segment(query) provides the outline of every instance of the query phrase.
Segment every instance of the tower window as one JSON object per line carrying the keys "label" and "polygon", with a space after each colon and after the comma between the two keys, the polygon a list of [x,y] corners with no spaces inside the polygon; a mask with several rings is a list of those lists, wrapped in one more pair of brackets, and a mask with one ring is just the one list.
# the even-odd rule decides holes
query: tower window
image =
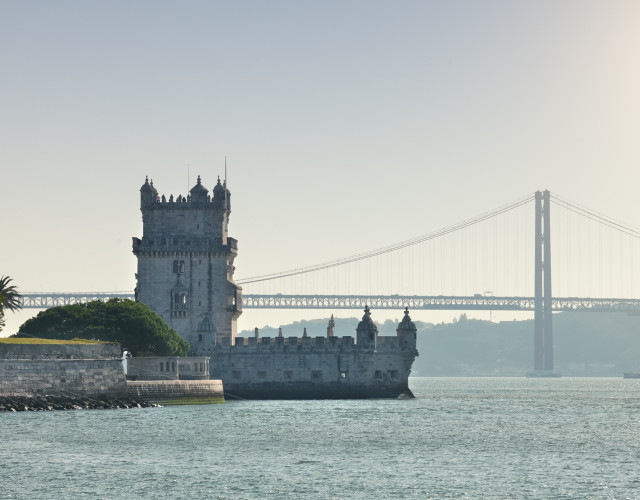
{"label": "tower window", "polygon": [[179,272],[179,262],[176,260],[174,260],[173,263],[173,273],[176,274]]}
{"label": "tower window", "polygon": [[181,273],[185,273],[185,261],[183,260],[181,260],[179,266],[179,272]]}
{"label": "tower window", "polygon": [[173,318],[186,318],[188,309],[187,293],[177,291],[173,293]]}

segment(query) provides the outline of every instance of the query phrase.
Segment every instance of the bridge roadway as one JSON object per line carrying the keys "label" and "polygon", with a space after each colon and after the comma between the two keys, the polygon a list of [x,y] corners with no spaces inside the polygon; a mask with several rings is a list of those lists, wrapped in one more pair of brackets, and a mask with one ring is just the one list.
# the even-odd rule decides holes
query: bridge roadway
{"label": "bridge roadway", "polygon": [[[534,297],[505,297],[478,295],[470,296],[414,296],[392,295],[388,296],[378,295],[373,296],[361,295],[265,295],[247,294],[242,297],[242,307],[248,309],[362,309],[367,305],[373,309],[392,309],[399,310],[407,307],[411,310],[449,310],[534,311]],[[608,298],[588,298],[568,297],[552,299],[552,309],[556,311],[625,312],[640,314],[640,299]],[[129,292],[117,293],[35,293],[27,292],[22,294],[22,308],[44,309],[56,306],[84,303],[95,300],[107,300],[111,298],[134,299],[134,294]]]}

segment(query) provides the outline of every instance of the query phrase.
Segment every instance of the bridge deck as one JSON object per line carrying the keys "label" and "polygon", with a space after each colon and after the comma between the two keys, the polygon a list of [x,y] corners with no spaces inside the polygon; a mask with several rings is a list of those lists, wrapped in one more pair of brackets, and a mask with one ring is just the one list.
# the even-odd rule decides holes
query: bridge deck
{"label": "bridge deck", "polygon": [[[455,296],[409,296],[393,295],[389,296],[345,295],[264,295],[247,294],[243,296],[242,307],[248,309],[362,309],[367,305],[373,309],[392,309],[399,310],[407,307],[411,310],[466,310],[515,311],[534,311],[534,297]],[[568,298],[552,298],[552,309],[556,311],[626,312],[640,312],[640,299],[608,298],[586,298],[570,297]],[[95,300],[107,300],[111,298],[134,299],[134,293],[22,293],[22,308],[44,309],[57,306],[84,303]]]}

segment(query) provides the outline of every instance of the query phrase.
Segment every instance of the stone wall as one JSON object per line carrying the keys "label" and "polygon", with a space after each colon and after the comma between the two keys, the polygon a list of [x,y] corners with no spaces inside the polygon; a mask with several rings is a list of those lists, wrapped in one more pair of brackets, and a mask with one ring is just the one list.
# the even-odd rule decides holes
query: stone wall
{"label": "stone wall", "polygon": [[139,399],[150,403],[167,404],[199,404],[223,402],[224,398],[223,386],[221,380],[172,380],[168,381],[127,381],[129,398]]}
{"label": "stone wall", "polygon": [[0,359],[0,395],[13,395],[36,396],[50,395],[63,396],[99,396],[109,398],[127,397],[126,381],[121,359]]}

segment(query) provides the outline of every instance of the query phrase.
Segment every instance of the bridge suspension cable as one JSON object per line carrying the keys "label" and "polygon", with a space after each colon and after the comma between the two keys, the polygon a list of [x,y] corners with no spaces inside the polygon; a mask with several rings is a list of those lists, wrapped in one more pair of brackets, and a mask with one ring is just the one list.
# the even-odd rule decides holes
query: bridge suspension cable
{"label": "bridge suspension cable", "polygon": [[436,231],[418,236],[414,238],[366,252],[354,255],[348,257],[303,268],[293,269],[275,273],[239,279],[236,281],[241,285],[272,280],[328,269],[356,262],[389,253],[441,237],[498,216],[505,213],[516,209],[534,200],[534,194],[530,194],[513,202],[496,209],[486,212],[474,217]]}
{"label": "bridge suspension cable", "polygon": [[640,230],[629,225],[615,220],[581,206],[578,204],[555,194],[551,197],[551,201],[560,206],[572,212],[582,216],[588,219],[636,238],[640,238]]}

